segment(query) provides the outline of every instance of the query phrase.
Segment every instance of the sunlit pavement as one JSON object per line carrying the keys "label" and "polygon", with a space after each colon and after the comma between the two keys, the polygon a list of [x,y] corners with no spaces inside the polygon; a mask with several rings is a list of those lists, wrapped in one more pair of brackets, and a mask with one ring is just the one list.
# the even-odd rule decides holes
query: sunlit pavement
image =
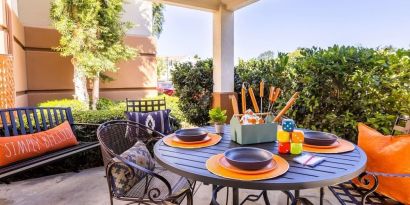
{"label": "sunlit pavement", "polygon": [[[67,204],[80,205],[109,205],[109,200],[108,189],[103,167],[94,168],[85,170],[78,173],[67,173],[11,183],[10,185],[0,184],[0,205],[63,205]],[[211,197],[211,186],[198,184],[194,198],[194,204],[203,205],[209,204]],[[271,204],[286,205],[286,197],[283,193],[275,191],[270,191],[269,196]],[[319,204],[319,189],[310,189],[301,191],[301,195],[306,196],[315,204]],[[340,204],[329,190],[325,189],[325,199],[324,204]],[[221,205],[226,203],[226,188],[219,193],[218,200]],[[240,190],[240,198],[244,199],[246,195],[252,193],[257,195],[260,191],[246,190]],[[262,199],[257,202],[248,202],[244,204],[264,204]],[[127,204],[126,202],[118,201],[114,201],[114,204]],[[227,202],[231,204],[231,200]]]}

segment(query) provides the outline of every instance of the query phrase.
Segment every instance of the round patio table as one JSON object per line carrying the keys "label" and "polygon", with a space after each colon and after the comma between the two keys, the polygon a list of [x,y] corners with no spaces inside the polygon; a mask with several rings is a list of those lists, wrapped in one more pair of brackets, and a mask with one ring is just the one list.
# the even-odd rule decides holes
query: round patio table
{"label": "round patio table", "polygon": [[[242,146],[230,140],[230,126],[225,126],[223,137],[219,143],[213,146],[199,149],[184,149],[171,147],[167,145],[161,140],[157,142],[154,148],[154,154],[158,163],[170,171],[190,179],[202,182],[205,184],[212,184],[214,190],[223,187],[233,187],[233,205],[239,204],[239,198],[238,189],[246,189],[263,190],[263,196],[267,204],[269,204],[266,190],[276,190],[284,192],[295,204],[299,196],[299,190],[313,188],[321,188],[321,202],[323,198],[323,187],[329,186],[350,180],[358,176],[365,171],[367,158],[365,153],[357,145],[353,151],[339,154],[319,154],[315,153],[315,155],[325,157],[325,161],[314,167],[304,166],[293,161],[293,158],[299,155],[288,155],[278,154],[282,157],[287,160],[290,166],[289,170],[284,174],[278,177],[272,179],[256,181],[244,181],[229,179],[217,176],[208,171],[205,164],[208,158],[214,155],[222,153],[228,149]],[[271,143],[265,143],[249,145],[242,145],[247,146],[262,148],[270,151],[276,155],[278,147],[276,142]],[[213,127],[204,127],[210,132],[214,132]],[[290,190],[295,190],[295,195],[293,196]]]}

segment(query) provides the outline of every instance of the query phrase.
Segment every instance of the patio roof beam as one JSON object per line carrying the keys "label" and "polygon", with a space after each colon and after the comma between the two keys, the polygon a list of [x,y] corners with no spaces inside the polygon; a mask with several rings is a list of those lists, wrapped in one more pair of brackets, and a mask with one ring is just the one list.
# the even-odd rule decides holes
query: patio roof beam
{"label": "patio roof beam", "polygon": [[224,4],[226,9],[232,11],[238,10],[239,9],[256,2],[260,0],[221,0],[221,4]]}
{"label": "patio roof beam", "polygon": [[154,2],[158,2],[167,4],[177,6],[188,8],[201,10],[210,12],[214,12],[218,10],[219,8],[220,2],[217,0],[206,0],[208,1],[200,0],[151,0]]}
{"label": "patio roof beam", "polygon": [[163,3],[167,4],[172,5],[189,8],[201,10],[211,12],[218,12],[220,7],[220,6],[224,6],[226,10],[230,11],[234,11],[239,9],[256,2],[260,0],[152,0],[150,1]]}

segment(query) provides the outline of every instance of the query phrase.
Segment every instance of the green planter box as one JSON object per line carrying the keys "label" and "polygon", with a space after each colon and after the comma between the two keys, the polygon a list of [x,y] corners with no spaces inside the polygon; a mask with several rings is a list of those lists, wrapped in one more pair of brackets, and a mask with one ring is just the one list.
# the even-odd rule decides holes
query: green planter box
{"label": "green planter box", "polygon": [[231,140],[237,142],[237,143],[242,145],[253,144],[261,143],[272,142],[276,141],[277,135],[277,130],[278,124],[276,123],[255,124],[247,125],[241,125],[239,120],[237,117],[233,117],[230,121],[231,131]]}

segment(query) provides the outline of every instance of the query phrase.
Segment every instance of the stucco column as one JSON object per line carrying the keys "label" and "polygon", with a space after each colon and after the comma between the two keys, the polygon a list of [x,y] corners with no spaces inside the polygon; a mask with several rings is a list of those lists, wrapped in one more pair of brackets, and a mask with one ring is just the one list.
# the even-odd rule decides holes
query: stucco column
{"label": "stucco column", "polygon": [[220,6],[218,11],[214,12],[213,17],[213,79],[214,83],[213,90],[213,105],[214,107],[218,106],[222,108],[227,110],[229,115],[229,120],[232,113],[232,109],[231,104],[229,99],[229,95],[234,94],[234,25],[234,12],[227,10],[224,6]]}

